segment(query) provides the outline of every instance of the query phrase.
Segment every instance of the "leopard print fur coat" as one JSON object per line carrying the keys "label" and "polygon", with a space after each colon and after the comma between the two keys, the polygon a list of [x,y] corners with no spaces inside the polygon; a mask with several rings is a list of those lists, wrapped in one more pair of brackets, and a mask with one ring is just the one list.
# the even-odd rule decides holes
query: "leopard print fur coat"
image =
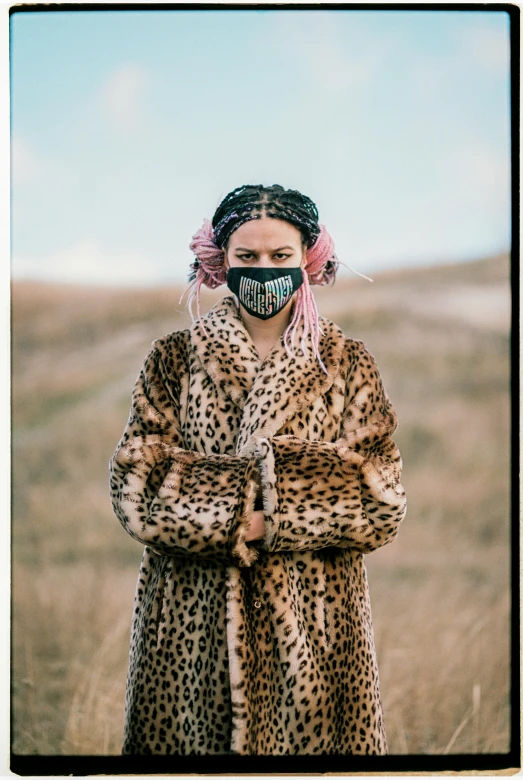
{"label": "leopard print fur coat", "polygon": [[[111,462],[111,488],[114,511],[128,533],[145,546],[135,597],[126,701],[125,754],[385,754],[386,748],[364,555],[393,540],[406,510],[399,452],[391,437],[397,422],[373,359],[360,341],[346,339],[338,327],[322,317],[320,353],[329,374],[300,349],[291,357],[280,341],[262,363],[230,296],[225,298],[189,330],[176,332],[154,342],[134,388],[130,418]],[[267,535],[258,543],[245,543],[246,529],[261,477]]]}

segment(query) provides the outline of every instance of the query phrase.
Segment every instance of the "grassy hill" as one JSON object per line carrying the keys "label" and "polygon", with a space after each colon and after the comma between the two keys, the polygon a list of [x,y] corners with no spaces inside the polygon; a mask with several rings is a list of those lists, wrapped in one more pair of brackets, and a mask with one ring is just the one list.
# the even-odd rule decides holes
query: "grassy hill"
{"label": "grassy hill", "polygon": [[[375,356],[400,421],[396,439],[402,452],[409,511],[403,529],[394,544],[367,557],[390,753],[501,752],[508,750],[509,600],[509,265],[505,255],[476,262],[382,273],[372,283],[342,277],[334,287],[316,291],[320,312],[336,321],[350,337],[362,339]],[[109,503],[107,464],[126,422],[133,383],[152,339],[190,323],[176,289],[114,290],[16,282],[12,292],[13,550],[14,750],[20,753],[108,754],[120,751],[124,690],[133,593],[141,551],[115,520]],[[221,290],[203,297],[203,311],[227,291]]]}

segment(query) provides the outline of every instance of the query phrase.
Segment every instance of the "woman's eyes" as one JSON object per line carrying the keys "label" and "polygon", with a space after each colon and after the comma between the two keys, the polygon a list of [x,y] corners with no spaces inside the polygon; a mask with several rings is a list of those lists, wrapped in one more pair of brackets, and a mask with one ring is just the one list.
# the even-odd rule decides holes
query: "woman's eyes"
{"label": "woman's eyes", "polygon": [[[242,260],[244,262],[251,262],[256,260],[258,258],[252,253],[243,253],[237,255],[238,259]],[[273,259],[281,262],[285,260],[290,257],[290,254],[284,253],[275,253],[272,257]]]}

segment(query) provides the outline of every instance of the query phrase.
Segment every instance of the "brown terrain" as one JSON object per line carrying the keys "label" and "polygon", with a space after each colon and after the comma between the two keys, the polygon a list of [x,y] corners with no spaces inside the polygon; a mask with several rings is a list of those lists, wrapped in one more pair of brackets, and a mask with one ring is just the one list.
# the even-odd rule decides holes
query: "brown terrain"
{"label": "brown terrain", "polygon": [[[510,464],[509,265],[506,255],[480,261],[378,274],[373,284],[351,277],[316,293],[320,312],[336,321],[350,337],[362,339],[375,356],[400,421],[396,439],[402,452],[410,510],[395,543],[366,557],[390,753],[396,754],[501,753],[509,750],[510,600]],[[113,290],[18,282],[13,285],[12,377],[13,468],[12,573],[13,591],[13,751],[19,754],[115,754],[121,747],[125,680],[133,594],[141,552],[140,545],[127,536],[113,515],[108,498],[108,462],[126,422],[132,385],[152,339],[189,323],[176,289]],[[225,292],[204,297],[203,310]]]}

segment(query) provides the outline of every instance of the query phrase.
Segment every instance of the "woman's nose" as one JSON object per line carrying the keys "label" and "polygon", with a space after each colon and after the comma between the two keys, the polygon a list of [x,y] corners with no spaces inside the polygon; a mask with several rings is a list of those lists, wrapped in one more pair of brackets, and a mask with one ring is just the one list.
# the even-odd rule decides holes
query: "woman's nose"
{"label": "woman's nose", "polygon": [[258,258],[254,265],[257,267],[264,268],[271,267],[274,265],[272,261],[268,255],[263,255],[263,254],[258,257]]}

